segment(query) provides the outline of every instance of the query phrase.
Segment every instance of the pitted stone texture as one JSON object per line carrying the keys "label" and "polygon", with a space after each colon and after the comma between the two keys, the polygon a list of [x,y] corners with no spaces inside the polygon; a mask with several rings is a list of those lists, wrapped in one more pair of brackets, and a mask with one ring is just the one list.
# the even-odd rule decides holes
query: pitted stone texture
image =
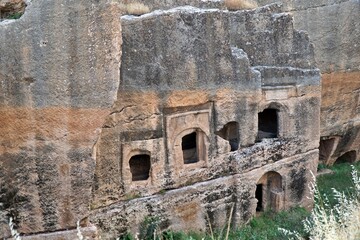
{"label": "pitted stone texture", "polygon": [[297,31],[297,28],[294,28],[293,18],[290,14],[282,12],[281,4],[272,4],[250,11],[244,11],[230,12],[229,16],[231,39],[231,43],[239,48],[243,49],[248,54],[251,66],[268,66],[305,68],[314,68],[315,64],[314,55],[314,47],[310,42],[307,33],[303,31]]}
{"label": "pitted stone texture", "polygon": [[273,4],[256,10],[231,12],[212,9],[206,10],[190,7],[182,7],[164,11],[158,11],[138,17],[122,16],[124,52],[121,74],[122,85],[120,90],[131,89],[163,90],[186,89],[215,89],[220,87],[228,87],[246,90],[253,90],[259,87],[256,73],[250,70],[248,66],[270,66],[304,68],[314,68],[313,49],[306,34],[294,30],[291,16],[287,14],[278,14],[282,11],[279,5]]}
{"label": "pitted stone texture", "polygon": [[19,20],[8,20],[0,23],[0,47],[1,51],[0,64],[0,197],[2,215],[0,221],[0,239],[9,235],[8,218],[13,215],[17,230],[23,234],[59,230],[76,226],[76,221],[86,215],[88,211],[95,161],[92,157],[92,149],[98,137],[105,118],[110,112],[110,108],[115,100],[119,82],[119,73],[121,50],[121,29],[117,6],[96,1],[75,1],[65,0],[53,1],[35,0],[28,6],[24,15]]}
{"label": "pitted stone texture", "polygon": [[[360,139],[357,135],[358,124],[360,117],[359,113],[360,61],[360,22],[353,19],[360,19],[360,4],[358,0],[333,0],[329,1],[321,0],[308,1],[304,0],[298,1],[286,0],[282,1],[285,11],[290,11],[294,17],[294,25],[296,29],[307,31],[310,39],[315,48],[315,56],[316,62],[322,73],[321,135],[323,140],[334,137],[344,138],[340,142],[336,142],[333,148],[337,148],[326,161],[330,164],[334,162],[342,154],[348,151],[357,151],[357,160],[360,160],[360,144]],[[268,4],[274,2],[279,2],[272,0],[259,0],[260,5]],[[353,135],[354,140],[346,144],[349,134]]]}
{"label": "pitted stone texture", "polygon": [[[300,1],[287,0],[279,2],[283,3],[285,11],[290,11],[294,18],[294,27],[299,30],[304,30],[308,32],[309,37],[315,48],[315,57],[317,66],[324,73],[343,71],[360,71],[360,56],[356,53],[360,52],[360,23],[353,20],[360,18],[360,5],[358,0],[334,0],[328,1],[322,0],[308,1],[304,0]],[[271,0],[259,0],[260,4],[262,5],[280,1]]]}
{"label": "pitted stone texture", "polygon": [[316,0],[312,1],[302,0],[285,0],[281,1],[269,0],[258,0],[259,5],[265,5],[270,3],[281,2],[283,5],[284,11],[294,11],[312,9],[319,8],[321,7],[335,5],[349,1],[350,0]]}
{"label": "pitted stone texture", "polygon": [[149,7],[151,11],[162,9],[168,9],[176,7],[188,5],[190,6],[202,8],[218,8],[225,9],[224,1],[222,0],[165,0],[167,1],[161,0],[117,0],[115,1],[127,4],[136,3],[141,3]]}
{"label": "pitted stone texture", "polygon": [[120,236],[129,231],[133,233],[138,233],[140,224],[147,217],[152,217],[158,221],[159,225],[159,230],[170,230],[202,231],[207,230],[209,225],[213,228],[221,228],[226,225],[232,208],[233,208],[232,224],[236,225],[247,222],[252,216],[254,212],[258,201],[255,197],[255,191],[257,182],[267,173],[272,172],[277,172],[281,177],[283,182],[289,183],[280,189],[281,201],[283,205],[279,205],[280,209],[287,208],[297,203],[310,209],[313,201],[305,196],[312,196],[307,185],[313,180],[309,170],[316,171],[317,164],[316,161],[318,152],[316,150],[289,158],[285,158],[280,161],[273,164],[257,168],[251,171],[243,171],[239,174],[231,176],[223,177],[202,183],[198,183],[175,190],[170,190],[150,197],[134,199],[126,201],[122,201],[107,207],[94,211],[89,218],[92,223],[99,226],[99,234],[102,239],[111,239],[115,236]]}
{"label": "pitted stone texture", "polygon": [[[253,11],[228,12],[214,9],[208,10],[187,7],[155,12],[138,17],[123,15],[123,51],[120,86],[112,114],[108,117],[97,145],[97,160],[94,189],[94,224],[103,226],[103,236],[109,238],[124,232],[128,228],[135,232],[138,225],[147,215],[160,217],[163,228],[184,229],[202,229],[206,227],[204,208],[214,209],[209,213],[213,226],[222,226],[233,203],[241,197],[241,204],[236,206],[234,216],[238,216],[236,222],[246,222],[256,211],[255,187],[258,181],[265,186],[270,177],[277,174],[290,176],[283,179],[283,186],[292,186],[293,190],[283,192],[271,189],[270,198],[263,201],[265,206],[273,200],[275,211],[299,204],[309,206],[311,201],[306,198],[306,186],[300,183],[311,181],[302,164],[316,171],[319,135],[320,87],[320,71],[315,68],[312,47],[305,33],[294,30],[291,17],[287,14],[281,14],[279,5],[272,5]],[[278,138],[258,140],[258,113],[270,108],[275,112]],[[148,179],[131,181],[130,163],[133,153],[148,154],[151,164]],[[191,135],[197,137],[192,137],[190,150],[194,151],[196,144],[196,158],[190,164],[184,156],[188,156],[185,137]],[[274,41],[260,41],[265,33]],[[262,178],[265,173],[260,169],[266,169],[271,173]],[[177,188],[169,194],[160,195],[168,190]],[[227,134],[227,126],[232,130],[231,134]],[[108,221],[113,218],[117,226]],[[203,194],[212,196],[202,198]]]}
{"label": "pitted stone texture", "polygon": [[[190,184],[189,179],[193,182],[203,181],[225,175],[232,172],[224,158],[231,149],[228,141],[215,135],[215,132],[221,130],[228,122],[239,122],[238,136],[240,146],[250,153],[248,158],[243,159],[258,159],[251,162],[245,169],[262,166],[300,152],[305,152],[318,147],[319,132],[320,88],[315,86],[298,86],[292,88],[295,95],[289,95],[283,99],[267,99],[262,91],[245,92],[226,89],[219,89],[215,92],[201,92],[175,91],[162,100],[160,92],[155,98],[154,93],[143,92],[139,99],[136,92],[127,96],[127,101],[120,97],[118,103],[121,111],[115,111],[108,120],[107,125],[112,127],[104,128],[97,146],[97,158],[96,179],[94,187],[95,199],[95,206],[106,205],[117,200],[127,198],[130,189],[134,189],[137,195],[148,196],[162,189],[173,188]],[[128,152],[132,149],[136,151],[148,152],[154,160],[152,174],[163,177],[162,181],[149,182],[147,186],[142,188],[136,188],[137,183],[124,182],[125,176],[124,169],[131,156],[123,155],[124,151]],[[286,140],[262,145],[254,145],[257,133],[258,124],[257,113],[268,107],[274,107],[279,109],[279,136]],[[207,154],[203,162],[183,166],[182,159],[181,144],[176,140],[183,136],[183,132],[191,133],[193,129],[199,129],[206,134],[205,147]],[[157,144],[157,148],[153,151],[153,143],[161,138],[167,145]],[[175,123],[166,120],[172,116],[178,116],[180,123]],[[162,102],[166,102],[170,108],[159,109]],[[267,87],[265,93],[270,90],[274,92],[284,91]],[[187,95],[192,101],[194,96],[200,96],[194,101],[186,102]],[[139,105],[131,105],[137,102],[140,98]],[[179,99],[175,101],[166,101],[169,99]],[[181,118],[188,114],[189,118]],[[126,107],[126,102],[132,103]],[[119,165],[119,156],[122,157]],[[201,117],[201,122],[196,121]],[[293,80],[289,76],[288,80]],[[213,106],[209,103],[214,102]]]}
{"label": "pitted stone texture", "polygon": [[[89,213],[88,206],[93,210],[92,221],[101,227],[105,237],[114,238],[129,228],[135,229],[148,213],[160,216],[164,228],[172,226],[175,230],[193,228],[196,221],[198,230],[207,227],[202,209],[206,208],[214,227],[225,224],[232,205],[239,197],[242,203],[236,206],[235,212],[240,214],[235,221],[241,223],[247,221],[254,213],[256,206],[255,192],[256,184],[263,175],[270,171],[276,171],[284,178],[286,189],[274,199],[285,198],[276,206],[277,210],[299,204],[310,205],[304,185],[312,180],[303,169],[316,170],[320,102],[319,73],[314,64],[312,47],[305,33],[293,30],[292,20],[288,14],[282,14],[279,5],[272,5],[257,10],[233,12],[217,10],[204,10],[188,7],[165,11],[158,11],[139,17],[122,17],[123,24],[124,52],[120,77],[121,27],[116,4],[104,4],[97,1],[46,1],[35,1],[21,19],[0,23],[0,47],[9,50],[0,60],[0,77],[1,135],[6,136],[0,145],[0,171],[1,201],[15,193],[17,202],[7,202],[5,210],[16,216],[16,225],[22,233],[32,233],[73,228],[76,221]],[[257,143],[258,113],[267,108],[275,108],[279,113],[279,139]],[[202,134],[196,142],[204,157],[199,164],[185,166],[183,147],[178,138],[195,131]],[[133,154],[149,154],[151,166],[148,179],[137,182],[131,180],[130,160]],[[230,153],[230,141],[215,134],[230,122],[238,122],[237,134],[240,153]],[[7,237],[7,217],[3,217],[1,227]],[[183,188],[166,193],[163,197],[157,194],[173,188]],[[178,154],[173,160],[170,156],[175,148]],[[94,198],[90,201],[90,185]],[[301,73],[307,78],[302,82]],[[174,116],[175,121],[166,121]]]}
{"label": "pitted stone texture", "polygon": [[80,227],[79,229],[71,230],[60,231],[52,233],[47,233],[37,234],[29,236],[21,236],[21,239],[28,240],[44,240],[42,239],[51,240],[70,240],[79,239],[79,232],[80,230],[82,237],[83,235],[83,239],[92,240],[98,240],[98,232],[96,227],[94,226],[90,226],[92,227]]}

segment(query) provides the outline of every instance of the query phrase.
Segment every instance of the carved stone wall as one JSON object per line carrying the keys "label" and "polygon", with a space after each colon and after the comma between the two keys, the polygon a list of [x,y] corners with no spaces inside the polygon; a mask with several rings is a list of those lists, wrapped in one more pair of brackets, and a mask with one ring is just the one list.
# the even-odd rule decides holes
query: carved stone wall
{"label": "carved stone wall", "polygon": [[[225,223],[231,208],[235,208],[234,223],[244,223],[255,213],[259,201],[265,206],[278,210],[299,204],[311,208],[307,184],[312,181],[309,170],[316,171],[318,152],[320,101],[320,71],[314,67],[313,48],[305,32],[294,31],[290,15],[281,13],[281,7],[275,4],[251,11],[231,12],[213,9],[207,10],[190,7],[183,7],[147,14],[139,17],[122,16],[123,50],[121,72],[121,82],[116,103],[104,126],[97,148],[93,207],[97,208],[89,218],[92,223],[99,226],[100,235],[104,238],[123,234],[129,229],[133,232],[138,232],[138,225],[147,216],[160,218],[160,229],[170,229],[205,230],[207,225],[206,214],[210,216],[212,227],[221,226]],[[151,167],[149,178],[143,181],[131,181],[129,163],[132,153],[150,155]],[[259,120],[258,114],[267,109],[272,111],[276,135],[258,139],[259,130],[264,122]],[[263,184],[263,198],[257,199],[256,186]],[[238,145],[234,148],[227,136],[236,136]],[[229,135],[227,128],[236,131]],[[112,224],[108,219],[112,219],[118,224]]]}
{"label": "carved stone wall", "polygon": [[[294,24],[295,28],[307,31],[310,39],[315,48],[315,60],[322,73],[322,92],[321,115],[321,139],[325,141],[330,138],[337,138],[336,142],[334,142],[333,151],[322,161],[328,164],[332,164],[343,154],[349,151],[356,151],[356,160],[360,159],[359,150],[360,152],[360,97],[359,93],[360,83],[360,58],[358,53],[360,52],[360,23],[354,19],[360,19],[360,5],[358,0],[335,0],[327,1],[323,0],[309,1],[304,0],[300,1],[287,0],[281,1],[284,5],[284,10],[290,12],[294,17]],[[260,5],[268,4],[274,2],[280,2],[271,0],[259,0]]]}
{"label": "carved stone wall", "polygon": [[[111,239],[129,230],[136,232],[140,223],[148,216],[158,217],[161,229],[186,230],[204,230],[208,227],[207,216],[213,227],[222,227],[229,218],[230,210],[234,209],[233,223],[244,223],[255,214],[259,202],[277,210],[300,204],[309,208],[312,204],[307,186],[312,180],[309,170],[316,171],[320,133],[320,72],[315,66],[314,49],[306,32],[294,30],[291,14],[283,13],[280,6],[276,4],[249,11],[231,12],[219,9],[201,9],[188,6],[164,11],[156,11],[143,16],[121,16],[118,4],[103,1],[37,0],[30,4],[21,19],[0,22],[0,113],[0,238],[9,236],[7,221],[10,215],[15,217],[16,228],[30,239],[64,239],[73,237],[76,224],[80,218],[87,236],[94,238]],[[259,113],[269,110],[272,114],[269,118],[276,130],[268,131],[260,126]],[[199,8],[203,4],[218,5],[219,1],[200,1]],[[169,1],[167,8],[184,4],[179,1]],[[261,198],[256,194],[259,183],[264,185]],[[265,132],[260,140],[259,130]],[[273,178],[278,184],[270,185]],[[350,134],[348,139],[357,139]]]}

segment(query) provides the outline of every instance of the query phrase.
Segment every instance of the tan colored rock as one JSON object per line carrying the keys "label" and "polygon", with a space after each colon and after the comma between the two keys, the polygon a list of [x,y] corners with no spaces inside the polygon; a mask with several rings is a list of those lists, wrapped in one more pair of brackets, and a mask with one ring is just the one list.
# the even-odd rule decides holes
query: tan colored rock
{"label": "tan colored rock", "polygon": [[[322,96],[321,121],[320,160],[327,164],[332,164],[342,159],[344,155],[348,162],[352,162],[360,160],[360,136],[359,131],[360,112],[359,108],[360,60],[359,54],[360,50],[360,22],[353,19],[360,19],[360,5],[358,0],[330,0],[332,1],[320,0],[309,1],[303,0],[298,1],[290,0],[283,0],[284,10],[292,13],[294,17],[294,26],[299,29],[307,31],[314,46],[316,62],[322,73]],[[258,0],[259,4],[262,5],[280,1],[270,0]]]}
{"label": "tan colored rock", "polygon": [[[121,235],[127,231],[138,232],[140,224],[147,216],[158,217],[160,230],[205,230],[208,225],[207,214],[213,227],[221,227],[226,224],[231,208],[234,207],[234,223],[244,224],[255,214],[269,207],[276,211],[299,205],[311,208],[312,202],[307,186],[313,180],[309,170],[316,172],[320,123],[320,71],[314,67],[313,49],[306,34],[293,29],[291,16],[281,13],[279,5],[272,5],[253,11],[231,12],[219,10],[207,10],[185,7],[151,13],[138,17],[122,16],[123,50],[120,87],[117,100],[97,142],[93,211],[88,220],[99,227],[99,235],[106,240]],[[270,47],[263,37],[277,40]],[[294,54],[290,50],[298,47],[300,52]],[[280,33],[277,26],[282,26]]]}
{"label": "tan colored rock", "polygon": [[[85,227],[92,223],[97,229],[90,229],[89,234],[95,238],[97,230],[102,239],[113,239],[128,231],[137,232],[140,224],[148,215],[160,218],[160,230],[205,230],[210,223],[213,227],[222,227],[227,221],[232,208],[235,224],[246,223],[253,215],[269,207],[276,211],[299,205],[311,208],[312,200],[307,185],[313,181],[309,170],[316,172],[320,131],[320,72],[315,66],[314,49],[306,32],[294,30],[292,17],[275,4],[251,11],[232,12],[216,9],[207,10],[189,7],[154,12],[140,16],[120,16],[119,5],[100,1],[54,1],[36,0],[30,5],[21,20],[0,22],[0,47],[5,50],[0,59],[0,136],[0,193],[1,211],[0,222],[1,238],[9,236],[7,221],[9,215],[14,215],[17,229],[31,239],[42,238],[53,239],[75,237],[75,222],[82,218]],[[216,1],[201,1],[202,4],[216,5]],[[163,1],[153,1],[165,7]]]}
{"label": "tan colored rock", "polygon": [[41,240],[45,239],[50,240],[70,240],[79,239],[79,230],[83,239],[94,240],[100,239],[98,237],[98,235],[97,229],[94,225],[89,227],[81,227],[78,229],[60,231],[52,233],[44,233],[31,236],[21,236],[21,239],[28,240]]}
{"label": "tan colored rock", "polygon": [[117,5],[94,1],[55,1],[35,0],[29,5],[21,19],[0,22],[0,124],[0,211],[2,212],[0,220],[0,239],[9,236],[8,217],[12,216],[19,232],[24,234],[53,231],[74,228],[77,220],[81,219],[88,214],[95,161],[92,156],[93,148],[100,134],[101,129],[116,97],[119,81],[119,73],[121,50],[121,29]]}

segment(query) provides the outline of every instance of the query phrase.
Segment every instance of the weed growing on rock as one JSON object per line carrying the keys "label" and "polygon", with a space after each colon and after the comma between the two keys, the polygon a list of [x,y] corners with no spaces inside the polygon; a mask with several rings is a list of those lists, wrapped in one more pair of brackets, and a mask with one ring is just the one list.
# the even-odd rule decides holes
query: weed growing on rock
{"label": "weed growing on rock", "polygon": [[16,240],[21,240],[20,234],[17,231],[14,226],[13,219],[11,216],[9,219],[9,226],[11,233],[12,238]]}
{"label": "weed growing on rock", "polygon": [[227,9],[233,11],[245,9],[250,9],[255,8],[257,7],[257,3],[253,1],[249,0],[225,0],[224,2]]}
{"label": "weed growing on rock", "polygon": [[211,240],[220,240],[224,239],[227,240],[229,239],[230,227],[233,213],[234,207],[234,203],[231,208],[230,213],[228,219],[226,233],[224,237],[223,235],[223,231],[220,232],[218,236],[215,236],[214,234],[213,227],[211,225],[210,218],[208,214],[206,214],[209,227],[211,236]]}
{"label": "weed growing on rock", "polygon": [[[333,188],[333,196],[337,203],[333,207],[330,203],[326,194],[322,195],[316,185],[311,186],[311,190],[314,194],[315,204],[310,216],[304,222],[304,229],[309,235],[311,240],[344,240],[342,239],[353,240],[360,239],[360,179],[354,166],[352,166],[352,174],[353,188],[355,189],[354,194],[347,196],[344,192],[340,192]],[[292,239],[302,239],[298,233],[294,231],[294,232],[284,229],[278,229],[281,231]]]}
{"label": "weed growing on rock", "polygon": [[78,240],[83,240],[84,238],[81,231],[80,226],[80,222],[78,219],[77,224],[77,234]]}
{"label": "weed growing on rock", "polygon": [[158,233],[159,219],[155,217],[145,217],[144,221],[140,224],[139,231],[139,239],[147,240],[158,239],[159,239]]}
{"label": "weed growing on rock", "polygon": [[141,15],[147,13],[151,12],[150,11],[149,7],[141,3],[131,3],[126,5],[127,13],[133,15]]}
{"label": "weed growing on rock", "polygon": [[[150,12],[150,8],[144,4],[142,3],[126,3],[128,4],[119,3],[120,9],[123,13],[124,14],[134,15],[139,16]],[[114,0],[115,2],[119,2],[119,0]]]}

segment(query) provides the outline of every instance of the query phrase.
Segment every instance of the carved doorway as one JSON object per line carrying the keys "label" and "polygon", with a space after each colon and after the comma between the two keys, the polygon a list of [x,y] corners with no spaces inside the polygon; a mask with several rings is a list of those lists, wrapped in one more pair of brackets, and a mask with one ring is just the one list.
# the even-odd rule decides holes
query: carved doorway
{"label": "carved doorway", "polygon": [[262,212],[268,209],[272,210],[277,211],[281,210],[283,206],[283,197],[282,178],[280,174],[276,172],[272,171],[266,173],[261,177],[257,183],[255,193],[255,198],[257,199],[257,203],[256,212]]}

